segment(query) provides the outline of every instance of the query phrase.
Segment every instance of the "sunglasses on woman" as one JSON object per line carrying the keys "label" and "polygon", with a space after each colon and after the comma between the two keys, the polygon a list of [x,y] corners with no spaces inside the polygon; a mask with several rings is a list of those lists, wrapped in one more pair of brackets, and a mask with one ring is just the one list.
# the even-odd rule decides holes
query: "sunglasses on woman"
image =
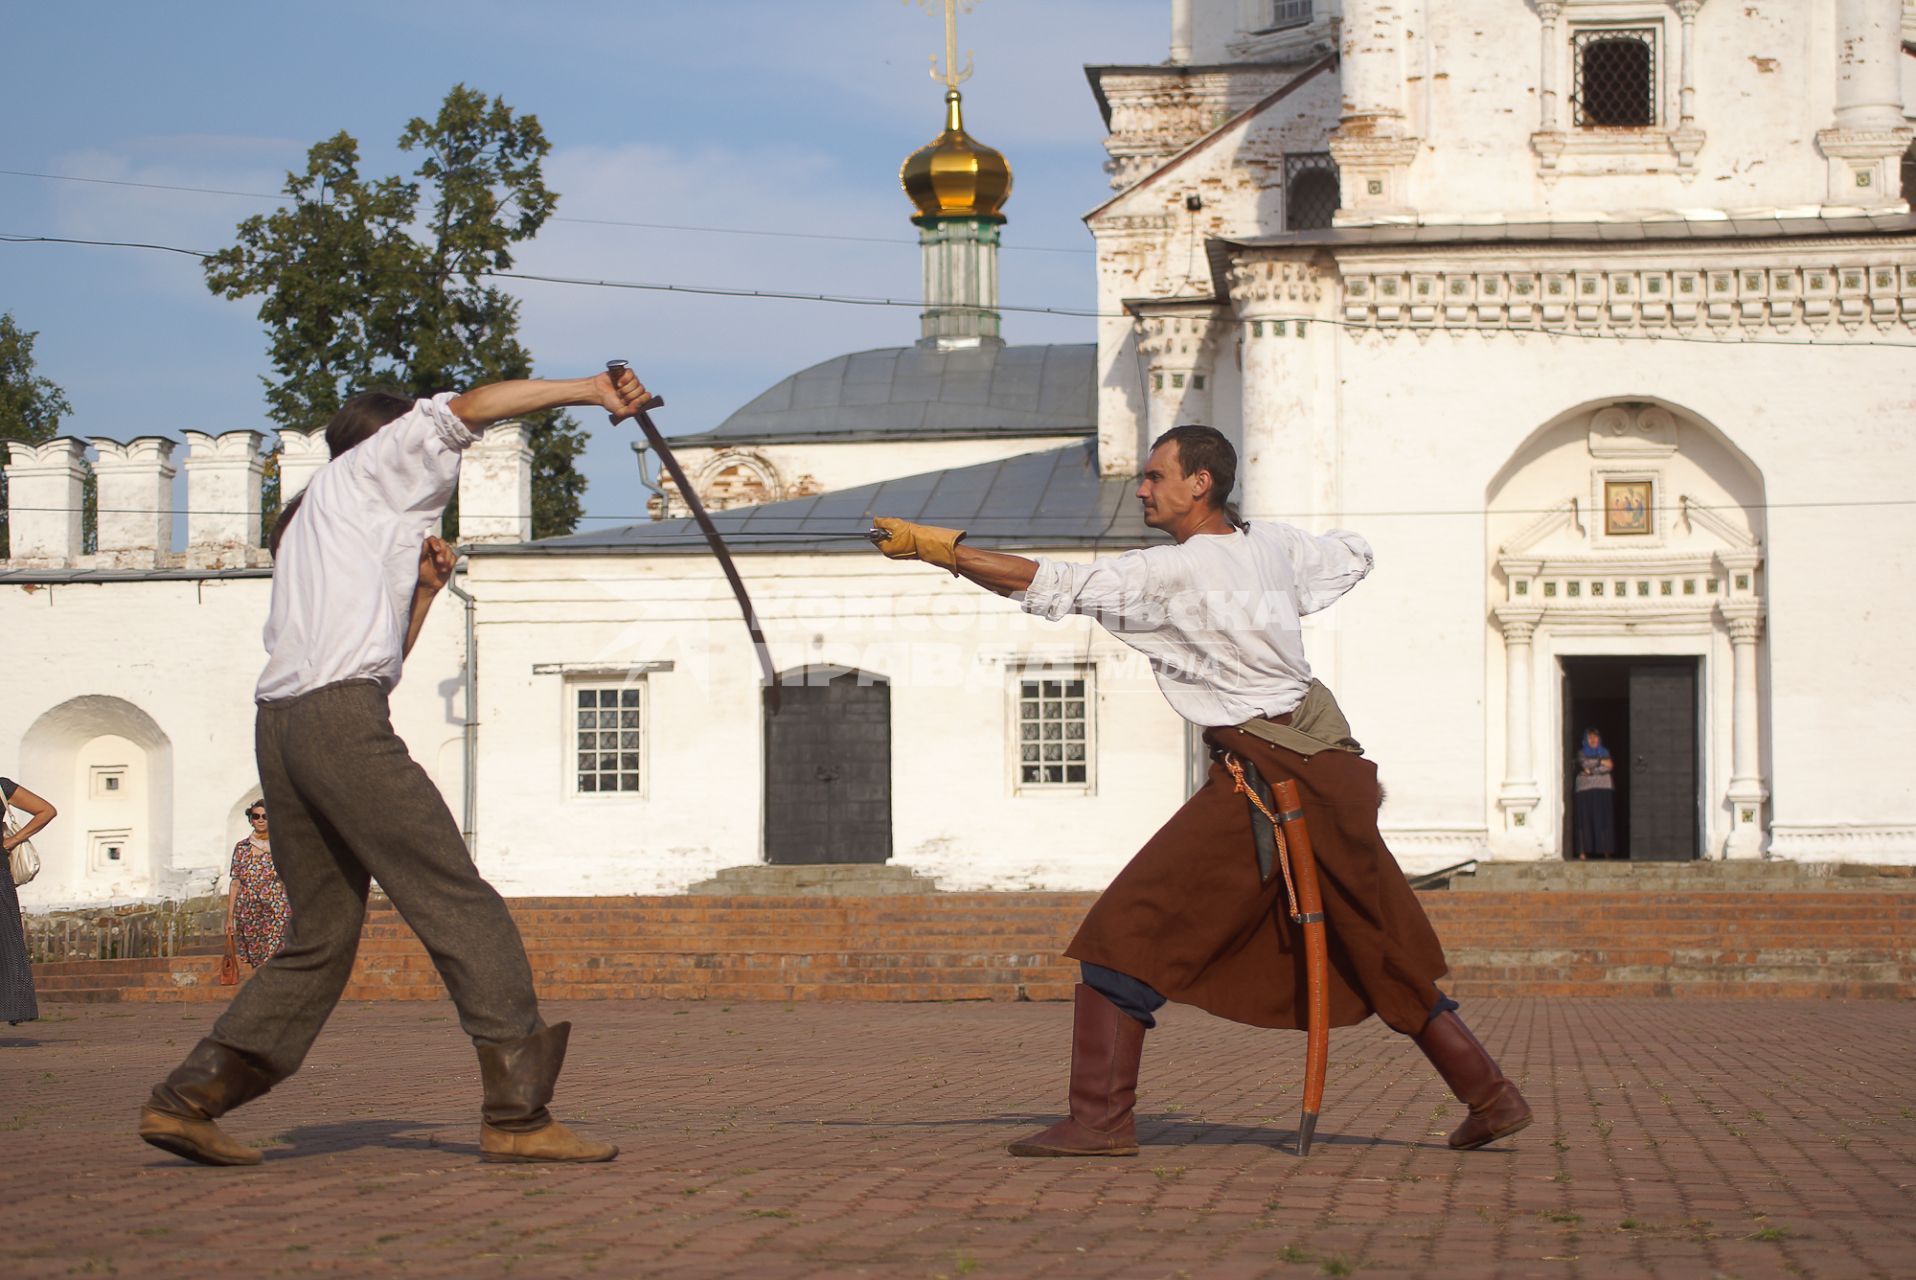
{"label": "sunglasses on woman", "polygon": [[246,815],[250,821],[264,821],[267,815],[263,812],[250,812]]}

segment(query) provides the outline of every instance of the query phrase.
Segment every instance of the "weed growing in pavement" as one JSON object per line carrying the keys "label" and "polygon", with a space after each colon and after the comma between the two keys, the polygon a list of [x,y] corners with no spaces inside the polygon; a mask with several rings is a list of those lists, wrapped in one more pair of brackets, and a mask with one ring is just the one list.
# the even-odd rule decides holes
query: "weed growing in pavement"
{"label": "weed growing in pavement", "polygon": [[1560,1171],[1552,1177],[1552,1181],[1566,1185],[1571,1184],[1574,1180],[1571,1174],[1566,1171]]}
{"label": "weed growing in pavement", "polygon": [[795,1217],[794,1212],[787,1208],[778,1208],[776,1209],[752,1209],[747,1211],[749,1216],[765,1218],[791,1219]]}
{"label": "weed growing in pavement", "polygon": [[1779,1242],[1793,1238],[1794,1234],[1787,1227],[1766,1225],[1743,1238],[1747,1240],[1759,1242]]}
{"label": "weed growing in pavement", "polygon": [[1340,1257],[1334,1256],[1323,1260],[1320,1269],[1325,1275],[1338,1277],[1352,1275],[1356,1269],[1356,1265]]}
{"label": "weed growing in pavement", "polygon": [[1314,1255],[1294,1245],[1287,1245],[1278,1249],[1275,1256],[1279,1262],[1287,1264],[1307,1264],[1316,1260]]}
{"label": "weed growing in pavement", "polygon": [[1632,1218],[1626,1218],[1618,1224],[1618,1230],[1623,1231],[1635,1231],[1643,1229],[1647,1225]]}
{"label": "weed growing in pavement", "polygon": [[1566,1151],[1570,1149],[1570,1145],[1561,1135],[1557,1135],[1551,1142],[1552,1147],[1558,1151]]}
{"label": "weed growing in pavement", "polygon": [[1543,1220],[1564,1225],[1575,1226],[1583,1222],[1582,1215],[1570,1211],[1554,1210],[1543,1210],[1538,1212],[1537,1216]]}
{"label": "weed growing in pavement", "polygon": [[1174,1180],[1186,1172],[1187,1167],[1181,1166],[1177,1167],[1156,1167],[1151,1170],[1153,1174],[1161,1183]]}
{"label": "weed growing in pavement", "polygon": [[681,1195],[688,1197],[702,1194],[704,1190],[702,1186],[690,1185],[682,1188]]}
{"label": "weed growing in pavement", "polygon": [[981,1265],[978,1260],[962,1249],[954,1250],[954,1270],[961,1275],[966,1275],[978,1269]]}

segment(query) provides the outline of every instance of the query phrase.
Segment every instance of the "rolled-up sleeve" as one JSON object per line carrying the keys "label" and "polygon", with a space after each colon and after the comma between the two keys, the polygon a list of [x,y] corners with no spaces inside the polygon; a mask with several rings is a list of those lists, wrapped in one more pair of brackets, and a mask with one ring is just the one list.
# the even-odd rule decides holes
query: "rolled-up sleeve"
{"label": "rolled-up sleeve", "polygon": [[345,456],[355,461],[351,469],[395,511],[443,505],[442,493],[457,473],[460,454],[480,437],[449,408],[449,403],[456,393],[442,393],[416,402],[412,410],[384,427]]}
{"label": "rolled-up sleeve", "polygon": [[1024,611],[1054,621],[1073,613],[1093,616],[1105,620],[1138,620],[1151,598],[1152,573],[1149,558],[1143,550],[1134,550],[1117,556],[1080,564],[1039,557],[1037,574],[1019,602]]}
{"label": "rolled-up sleeve", "polygon": [[1289,550],[1296,579],[1300,612],[1308,614],[1326,608],[1364,579],[1374,567],[1374,554],[1366,539],[1352,531],[1335,529],[1315,536],[1287,526]]}

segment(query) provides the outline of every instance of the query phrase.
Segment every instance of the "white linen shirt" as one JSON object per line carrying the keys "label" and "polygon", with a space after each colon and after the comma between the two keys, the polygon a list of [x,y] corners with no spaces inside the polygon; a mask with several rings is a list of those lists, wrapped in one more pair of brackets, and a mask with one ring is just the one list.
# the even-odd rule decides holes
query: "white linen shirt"
{"label": "white linen shirt", "polygon": [[390,692],[400,678],[422,543],[433,532],[456,487],[462,453],[478,436],[447,407],[453,392],[418,401],[412,409],[312,475],[300,507],[285,530],[275,559],[269,612],[262,636],[269,656],[255,691],[257,701],[284,699],[349,679],[370,678]]}
{"label": "white linen shirt", "polygon": [[1329,606],[1370,572],[1374,559],[1368,543],[1356,533],[1336,529],[1318,537],[1285,523],[1258,521],[1228,535],[1197,535],[1180,544],[1151,546],[1083,564],[1039,558],[1036,576],[1020,602],[1024,611],[1053,620],[1075,613],[1089,616],[1147,658],[1166,700],[1184,719],[1203,727],[1236,725],[1255,717],[1281,715],[1298,707],[1313,677],[1303,649],[1300,618]]}

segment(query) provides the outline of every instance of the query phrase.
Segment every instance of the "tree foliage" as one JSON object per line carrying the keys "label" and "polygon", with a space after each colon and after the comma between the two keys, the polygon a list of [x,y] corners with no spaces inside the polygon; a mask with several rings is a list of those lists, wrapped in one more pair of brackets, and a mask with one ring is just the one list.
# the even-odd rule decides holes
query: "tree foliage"
{"label": "tree foliage", "polygon": [[[531,374],[532,358],[518,339],[518,301],[489,282],[489,273],[511,269],[514,246],[533,237],[556,207],[557,197],[542,181],[542,159],[551,149],[535,116],[515,114],[504,102],[457,84],[434,117],[409,120],[397,143],[419,159],[411,178],[362,178],[358,143],[343,132],[311,148],[304,173],[289,173],[285,187],[293,206],[240,223],[234,245],[208,259],[205,275],[211,292],[230,299],[261,296],[259,316],[269,329],[275,378],[264,378],[272,419],[286,429],[320,428],[349,394],[375,386],[418,396]],[[585,445],[582,431],[568,415],[555,411],[529,418],[533,456],[533,531],[536,538],[572,531],[580,515],[585,481],[572,464]],[[421,196],[430,191],[430,208],[421,212]]]}
{"label": "tree foliage", "polygon": [[[58,435],[61,418],[73,412],[60,386],[37,373],[32,351],[37,332],[24,330],[17,325],[11,313],[0,313],[0,441],[17,441],[29,444],[42,444]],[[4,470],[0,472],[0,558],[8,555],[7,500]]]}

